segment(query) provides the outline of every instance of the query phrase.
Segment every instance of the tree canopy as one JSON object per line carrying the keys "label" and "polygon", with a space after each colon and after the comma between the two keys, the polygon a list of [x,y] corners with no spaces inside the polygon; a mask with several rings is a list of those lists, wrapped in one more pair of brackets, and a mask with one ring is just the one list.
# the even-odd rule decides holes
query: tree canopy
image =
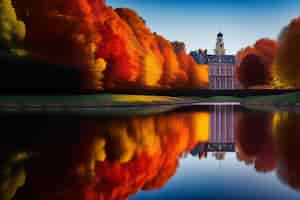
{"label": "tree canopy", "polygon": [[300,47],[300,17],[293,20],[284,31],[284,35],[283,33],[282,36],[276,62],[274,69],[274,74],[277,78],[279,82],[289,87],[293,87],[298,88],[300,87],[300,61],[299,57]]}

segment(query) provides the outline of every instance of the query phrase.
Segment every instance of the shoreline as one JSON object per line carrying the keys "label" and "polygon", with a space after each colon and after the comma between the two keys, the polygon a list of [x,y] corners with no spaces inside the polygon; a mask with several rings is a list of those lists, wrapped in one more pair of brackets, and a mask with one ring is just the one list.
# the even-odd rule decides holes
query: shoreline
{"label": "shoreline", "polygon": [[213,105],[229,105],[240,106],[251,110],[272,111],[283,111],[300,112],[300,92],[292,93],[278,95],[242,97],[224,96],[202,97],[176,97],[164,96],[142,95],[105,94],[93,95],[54,96],[0,96],[0,114],[15,113],[63,113],[68,114],[94,113],[98,115],[113,115],[122,113],[122,115],[159,113],[169,111],[180,108],[208,106]]}

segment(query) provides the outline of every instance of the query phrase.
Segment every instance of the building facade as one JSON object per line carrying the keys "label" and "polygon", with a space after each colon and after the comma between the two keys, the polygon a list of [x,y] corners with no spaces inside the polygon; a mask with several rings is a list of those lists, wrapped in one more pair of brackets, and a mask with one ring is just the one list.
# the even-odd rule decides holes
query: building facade
{"label": "building facade", "polygon": [[235,56],[233,55],[225,55],[226,51],[224,45],[223,35],[224,34],[220,33],[217,36],[217,40],[216,44],[215,53],[214,55],[208,55],[209,75],[209,88],[212,89],[220,89],[224,90],[229,89],[235,89],[239,87],[238,85],[239,85],[235,76]]}

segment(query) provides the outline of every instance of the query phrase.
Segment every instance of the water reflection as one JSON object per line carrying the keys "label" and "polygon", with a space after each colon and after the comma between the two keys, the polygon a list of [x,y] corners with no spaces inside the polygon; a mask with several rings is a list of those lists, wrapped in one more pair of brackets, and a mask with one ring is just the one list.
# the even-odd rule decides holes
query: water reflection
{"label": "water reflection", "polygon": [[272,113],[256,112],[248,112],[246,113],[240,113],[238,116],[238,120],[236,128],[237,155],[238,160],[245,162],[245,164],[249,165],[253,165],[257,172],[269,172],[275,169],[277,162],[277,148],[275,143],[275,139],[272,134]]}
{"label": "water reflection", "polygon": [[0,169],[0,196],[2,200],[8,200],[13,198],[20,187],[24,186],[26,177],[26,174],[22,162],[30,157],[30,154],[25,152],[18,152],[20,153],[11,154],[6,160],[2,162]]}
{"label": "water reflection", "polygon": [[209,125],[209,129],[206,130],[209,135],[208,140],[204,142],[197,144],[195,148],[190,152],[194,156],[198,155],[199,159],[207,158],[208,152],[213,152],[213,156],[218,160],[224,160],[225,158],[226,152],[235,152],[234,130],[235,131],[234,127],[236,122],[235,120],[234,107],[233,105],[221,106],[223,105],[213,105],[215,106],[210,106],[209,111],[209,117],[210,121],[207,124]]}
{"label": "water reflection", "polygon": [[279,180],[295,189],[300,189],[300,164],[298,150],[300,135],[299,128],[300,115],[291,113],[267,113],[244,111],[238,111],[232,106],[213,106],[208,109],[195,111],[175,112],[151,116],[136,116],[124,118],[110,118],[50,117],[1,117],[3,124],[1,128],[10,128],[10,133],[0,139],[1,161],[0,168],[1,172],[0,193],[2,199],[7,200],[11,199],[20,200],[24,199],[37,200],[76,199],[80,200],[99,199],[126,199],[142,190],[150,192],[164,187],[177,172],[180,157],[184,161],[188,154],[200,159],[207,159],[211,155],[217,160],[225,160],[227,152],[236,152],[236,157],[239,162],[245,163],[245,167],[252,167],[258,172],[267,172],[276,171]]}
{"label": "water reflection", "polygon": [[300,133],[300,115],[296,113],[268,113],[248,112],[239,114],[239,119],[237,123],[237,134],[236,138],[237,148],[237,159],[244,162],[248,165],[254,165],[257,172],[271,172],[275,170],[277,175],[281,181],[290,187],[296,190],[300,190],[300,161],[299,157]]}
{"label": "water reflection", "polygon": [[[15,199],[124,199],[142,189],[149,190],[161,188],[174,174],[178,165],[178,159],[184,153],[189,152],[197,143],[207,141],[209,116],[209,112],[190,112],[188,113],[174,113],[154,116],[113,119],[82,118],[69,119],[59,118],[51,119],[37,118],[27,119],[25,124],[20,118],[3,119],[7,127],[14,124],[12,135],[16,136],[23,131],[23,134],[30,134],[30,138],[24,138],[29,144],[29,150],[39,155],[26,164],[27,181],[24,187],[16,194]],[[25,145],[19,140],[20,145]],[[14,137],[5,140],[14,139]]]}
{"label": "water reflection", "polygon": [[300,158],[299,154],[300,134],[300,115],[295,113],[282,113],[280,119],[275,128],[276,140],[279,149],[278,154],[278,163],[277,174],[281,181],[285,183],[291,187],[295,189],[300,190]]}

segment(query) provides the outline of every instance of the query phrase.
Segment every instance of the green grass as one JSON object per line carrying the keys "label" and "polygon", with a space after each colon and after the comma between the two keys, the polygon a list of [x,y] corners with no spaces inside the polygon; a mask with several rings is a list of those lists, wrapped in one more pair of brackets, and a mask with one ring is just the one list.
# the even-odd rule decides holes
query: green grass
{"label": "green grass", "polygon": [[0,104],[13,104],[24,105],[47,104],[57,104],[74,106],[81,105],[93,105],[97,106],[106,105],[110,106],[117,105],[130,105],[141,104],[164,103],[174,103],[185,100],[190,100],[190,99],[202,102],[239,102],[249,104],[261,104],[284,105],[294,105],[300,102],[300,92],[296,92],[287,94],[279,95],[255,96],[242,98],[229,96],[218,96],[205,98],[203,97],[194,97],[190,98],[182,97],[152,96],[148,95],[115,95],[109,94],[87,95],[81,95],[59,96],[0,96]]}
{"label": "green grass", "polygon": [[94,116],[106,116],[143,115],[160,113],[172,110],[178,107],[184,100],[179,98],[160,96],[129,95],[122,95],[100,94],[98,95],[83,95],[61,96],[0,96],[0,113],[31,113],[64,114],[76,114]]}
{"label": "green grass", "polygon": [[0,104],[14,104],[21,105],[50,104],[57,104],[74,106],[77,105],[97,105],[95,106],[104,105],[108,105],[131,104],[135,104],[139,103],[148,104],[160,102],[173,102],[181,100],[180,98],[160,96],[155,96],[133,95],[118,95],[102,94],[97,95],[81,95],[59,96],[0,96]]}
{"label": "green grass", "polygon": [[293,92],[295,93],[291,93],[279,95],[273,95],[257,96],[243,97],[223,96],[218,96],[205,98],[201,97],[194,97],[191,99],[197,100],[203,102],[240,102],[241,104],[254,105],[262,105],[283,106],[294,106],[298,104],[296,103],[300,103],[300,92]]}
{"label": "green grass", "polygon": [[246,104],[260,104],[265,105],[265,104],[269,105],[278,106],[294,106],[298,103],[300,103],[300,92],[293,92],[295,93],[291,93],[280,95],[261,96],[251,97],[246,98],[242,101]]}
{"label": "green grass", "polygon": [[261,96],[255,96],[242,98],[227,96],[218,96],[205,98],[201,97],[174,97],[142,95],[115,95],[109,94],[87,95],[55,96],[0,96],[0,112],[8,113],[23,112],[23,111],[30,112],[63,114],[70,113],[76,114],[99,115],[143,115],[159,113],[169,111],[184,105],[184,106],[191,105],[190,102],[239,102],[246,107],[256,109],[261,109],[266,108],[274,110],[283,106],[289,106],[291,109],[300,103],[300,92],[281,95]]}

